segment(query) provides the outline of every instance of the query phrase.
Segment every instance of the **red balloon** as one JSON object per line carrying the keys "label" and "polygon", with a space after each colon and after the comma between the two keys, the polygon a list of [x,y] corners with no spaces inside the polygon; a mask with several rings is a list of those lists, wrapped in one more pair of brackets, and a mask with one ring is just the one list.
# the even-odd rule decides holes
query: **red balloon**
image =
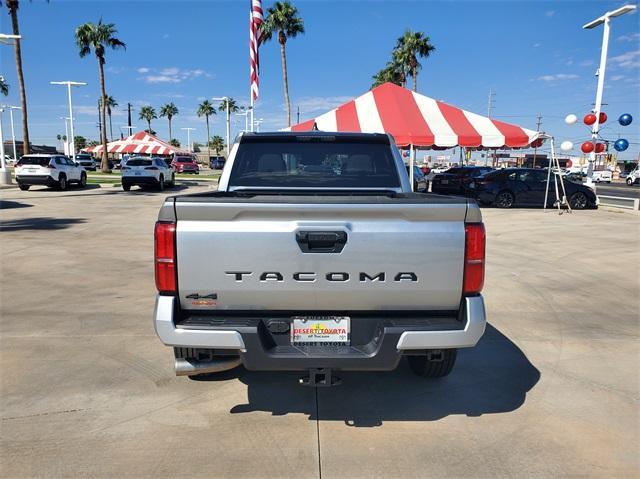
{"label": "red balloon", "polygon": [[596,116],[593,114],[592,113],[585,115],[585,116],[583,120],[586,125],[593,125],[596,121]]}
{"label": "red balloon", "polygon": [[594,146],[592,142],[590,141],[586,141],[581,145],[581,149],[583,153],[591,153],[593,150],[594,152]]}
{"label": "red balloon", "polygon": [[602,112],[600,112],[599,117],[599,124],[602,124],[606,122],[608,117],[607,117],[606,113]]}
{"label": "red balloon", "polygon": [[597,153],[601,153],[605,151],[605,144],[603,143],[596,143],[595,148],[595,152]]}

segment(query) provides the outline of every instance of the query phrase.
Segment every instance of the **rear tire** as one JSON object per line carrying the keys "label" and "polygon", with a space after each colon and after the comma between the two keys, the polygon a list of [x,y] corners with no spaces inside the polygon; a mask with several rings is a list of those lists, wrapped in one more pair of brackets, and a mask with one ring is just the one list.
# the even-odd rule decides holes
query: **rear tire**
{"label": "rear tire", "polygon": [[[457,355],[457,349],[445,349],[441,351],[441,358],[431,358],[427,355],[421,356],[407,356],[410,368],[413,372],[415,374],[422,377],[435,378],[439,378],[447,376],[452,370],[455,364]],[[437,351],[426,351],[432,354]]]}
{"label": "rear tire", "polygon": [[65,175],[61,175],[59,176],[58,185],[58,189],[62,191],[66,190],[68,185],[67,182],[66,176]]}
{"label": "rear tire", "polygon": [[172,174],[171,179],[171,180],[168,184],[168,186],[172,188],[175,187],[175,174]]}
{"label": "rear tire", "polygon": [[29,189],[31,185],[20,184],[18,185],[20,189],[20,190],[25,191],[29,190]]}
{"label": "rear tire", "polygon": [[85,188],[87,184],[87,176],[84,172],[83,174],[82,172],[81,177],[79,184],[80,189],[81,188]]}
{"label": "rear tire", "polygon": [[515,199],[514,194],[509,191],[504,190],[498,193],[495,198],[494,203],[498,208],[510,208],[514,205]]}
{"label": "rear tire", "polygon": [[124,191],[130,191],[131,187],[131,185],[127,184],[122,184],[122,187]]}
{"label": "rear tire", "polygon": [[160,191],[164,191],[165,188],[164,177],[163,175],[160,175],[158,183],[158,190]]}

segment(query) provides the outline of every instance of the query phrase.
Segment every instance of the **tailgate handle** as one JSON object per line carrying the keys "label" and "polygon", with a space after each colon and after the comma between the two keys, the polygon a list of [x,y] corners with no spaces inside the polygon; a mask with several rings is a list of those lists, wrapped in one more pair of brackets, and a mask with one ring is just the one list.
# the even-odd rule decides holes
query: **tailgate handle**
{"label": "tailgate handle", "polygon": [[296,240],[302,252],[307,253],[340,253],[343,249],[347,241],[347,233],[343,231],[298,231],[296,234]]}

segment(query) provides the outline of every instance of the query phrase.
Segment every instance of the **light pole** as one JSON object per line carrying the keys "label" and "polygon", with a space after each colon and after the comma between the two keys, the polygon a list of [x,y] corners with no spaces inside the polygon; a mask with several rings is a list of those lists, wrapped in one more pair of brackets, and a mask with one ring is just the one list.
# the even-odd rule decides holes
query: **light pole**
{"label": "light pole", "polygon": [[190,134],[190,132],[196,130],[195,128],[187,127],[183,127],[185,128],[181,128],[181,130],[186,130],[187,132],[187,146],[190,152],[193,152],[193,149],[191,145]]}
{"label": "light pole", "polygon": [[254,120],[254,122],[253,123],[256,128],[255,132],[260,132],[260,126],[263,122],[264,121],[261,117],[260,119]]}
{"label": "light pole", "polygon": [[71,86],[84,86],[88,84],[83,82],[65,81],[51,81],[50,84],[55,85],[66,85],[68,90],[69,115],[70,131],[71,138],[70,139],[70,157],[75,160],[75,140],[74,135],[73,112],[72,101]]}
{"label": "light pole", "polygon": [[215,101],[224,101],[226,104],[226,145],[227,157],[229,156],[230,146],[229,147],[230,137],[230,120],[229,101],[229,97],[223,96],[225,97],[213,97],[212,99]]}
{"label": "light pole", "polygon": [[69,155],[69,139],[68,122],[69,118],[67,117],[60,117],[60,119],[63,119],[65,124],[65,139],[63,145],[63,151],[65,155]]}
{"label": "light pole", "polygon": [[120,128],[123,130],[127,130],[127,137],[132,135],[132,131],[137,128],[134,126],[121,126]]}
{"label": "light pole", "polygon": [[[0,108],[0,184],[12,184],[11,173],[7,170],[5,162],[5,158],[4,141],[2,131],[2,112],[5,110]],[[0,34],[0,43],[9,45],[14,43],[17,40],[21,39],[21,35],[5,34]]]}
{"label": "light pole", "polygon": [[241,107],[242,112],[238,113],[235,113],[239,116],[244,116],[245,118],[245,126],[244,130],[245,132],[249,131],[249,116],[252,111],[252,107]]}
{"label": "light pole", "polygon": [[14,124],[13,114],[13,110],[21,110],[21,107],[8,105],[4,105],[1,107],[6,108],[8,108],[10,113],[10,117],[11,135],[12,139],[13,157],[14,162],[17,161],[17,153],[15,137]]}
{"label": "light pole", "polygon": [[606,13],[600,17],[584,25],[582,29],[592,29],[600,25],[604,25],[603,30],[603,36],[601,52],[600,63],[597,73],[598,78],[594,111],[596,120],[592,127],[592,137],[593,149],[590,154],[587,175],[587,185],[593,188],[593,169],[596,155],[595,148],[598,137],[605,75],[609,40],[610,30],[610,22],[611,18],[617,17],[635,10],[638,8],[634,5],[626,5],[615,10]]}

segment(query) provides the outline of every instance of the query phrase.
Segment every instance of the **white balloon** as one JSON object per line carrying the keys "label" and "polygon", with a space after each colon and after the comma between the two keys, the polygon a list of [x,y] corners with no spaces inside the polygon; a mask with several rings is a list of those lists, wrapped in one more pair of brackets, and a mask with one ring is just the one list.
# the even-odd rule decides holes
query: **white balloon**
{"label": "white balloon", "polygon": [[565,141],[561,143],[560,147],[562,151],[568,151],[572,150],[574,145],[573,144],[571,141]]}
{"label": "white balloon", "polygon": [[576,123],[578,118],[577,117],[575,114],[568,114],[565,119],[565,123],[569,125],[572,125]]}

